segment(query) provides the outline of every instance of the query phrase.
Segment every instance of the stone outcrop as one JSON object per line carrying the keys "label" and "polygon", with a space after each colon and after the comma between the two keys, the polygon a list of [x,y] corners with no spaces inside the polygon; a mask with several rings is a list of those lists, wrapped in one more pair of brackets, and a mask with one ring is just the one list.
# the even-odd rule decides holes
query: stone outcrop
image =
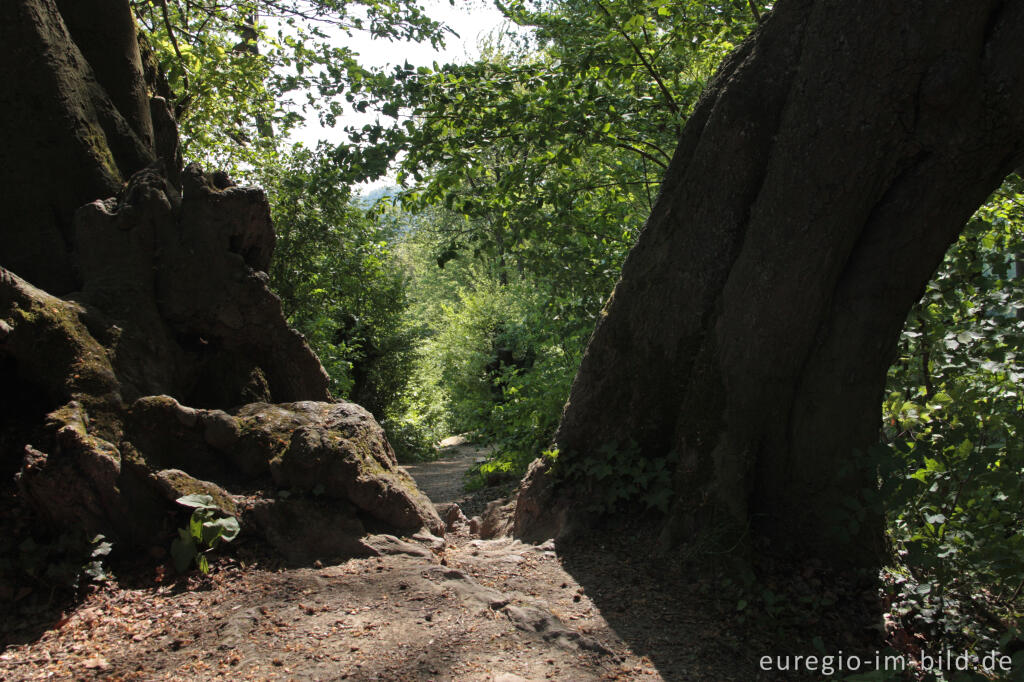
{"label": "stone outcrop", "polygon": [[71,296],[96,313],[93,326],[106,327],[117,347],[113,361],[128,399],[157,394],[182,395],[185,403],[207,407],[236,405],[254,400],[328,400],[328,377],[300,335],[285,324],[278,299],[268,288],[266,275],[275,242],[266,197],[260,189],[227,186],[222,190],[194,164],[185,169],[183,192],[179,193],[154,166],[134,175],[116,199],[91,202],[75,212],[75,229],[79,267],[84,283],[82,291]]}
{"label": "stone outcrop", "polygon": [[288,326],[266,276],[276,241],[264,192],[235,185],[226,174],[183,165],[172,110],[174,96],[144,40],[141,45],[125,0],[6,0],[0,4],[0,102],[8,135],[0,153],[0,183],[5,193],[5,210],[0,222],[0,473],[6,486],[16,476],[18,493],[40,518],[61,529],[103,533],[121,543],[145,547],[163,543],[183,519],[173,500],[190,492],[210,495],[226,512],[242,516],[244,529],[296,558],[367,551],[361,535],[443,530],[441,520],[407,475],[397,469],[390,446],[373,418],[358,406],[331,402],[328,376],[302,336]]}
{"label": "stone outcrop", "polygon": [[288,327],[265,275],[273,251],[274,237],[265,196],[258,190],[234,186],[225,176],[208,177],[196,165],[186,168],[180,193],[156,165],[134,175],[117,197],[85,205],[75,213],[76,259],[83,288],[59,299],[0,267],[0,413],[0,459],[6,476],[16,472],[19,493],[41,517],[56,526],[101,533],[141,546],[158,542],[182,522],[173,500],[190,492],[208,494],[227,512],[238,515],[250,537],[262,538],[294,560],[373,553],[360,538],[370,533],[444,532],[444,524],[410,477],[400,469],[381,428],[367,411],[354,404],[330,402],[327,375],[301,335]]}
{"label": "stone outcrop", "polygon": [[74,251],[77,247],[72,223],[75,210],[89,201],[114,195],[134,172],[160,159],[176,184],[181,162],[177,131],[168,102],[170,91],[150,55],[140,51],[130,3],[120,0],[105,0],[101,3],[82,0],[13,0],[0,3],[0,108],[4,112],[4,144],[0,146],[0,182],[4,195],[4,210],[0,222],[0,263],[55,295],[63,296],[81,287]]}

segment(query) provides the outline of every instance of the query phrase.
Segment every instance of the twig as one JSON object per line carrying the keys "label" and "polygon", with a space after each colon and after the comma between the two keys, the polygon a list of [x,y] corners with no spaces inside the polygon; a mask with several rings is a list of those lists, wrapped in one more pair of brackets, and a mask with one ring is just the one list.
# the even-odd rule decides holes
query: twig
{"label": "twig", "polygon": [[680,110],[671,93],[653,66],[646,58],[643,54],[640,48],[621,27],[619,23],[606,7],[598,0],[597,5],[606,15],[610,20],[617,31],[628,43],[634,52],[641,61],[648,72],[655,81],[666,100],[666,103],[674,114],[680,114]]}
{"label": "twig", "polygon": [[756,22],[760,23],[762,20],[761,14],[756,5],[755,0],[748,0],[748,3]]}

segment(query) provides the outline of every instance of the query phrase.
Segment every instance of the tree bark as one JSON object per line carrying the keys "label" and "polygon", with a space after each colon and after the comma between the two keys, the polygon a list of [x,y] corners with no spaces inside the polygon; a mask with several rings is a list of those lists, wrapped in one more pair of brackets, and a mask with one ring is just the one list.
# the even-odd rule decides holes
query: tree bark
{"label": "tree bark", "polygon": [[127,0],[8,0],[0,5],[0,76],[5,86],[0,92],[0,109],[4,113],[5,129],[18,132],[6,138],[0,154],[0,182],[6,197],[0,244],[0,264],[55,294],[69,293],[80,285],[70,253],[73,248],[72,216],[76,208],[94,199],[115,195],[130,175],[157,160],[152,112],[158,103],[152,103],[143,77],[135,28]]}
{"label": "tree bark", "polygon": [[683,132],[655,207],[594,332],[556,434],[561,463],[594,463],[602,448],[634,446],[650,460],[678,454],[672,481],[674,496],[663,536],[669,543],[707,534],[725,548],[754,539],[793,556],[872,562],[883,549],[876,472],[865,455],[876,444],[883,386],[905,316],[969,216],[1024,158],[1024,2],[992,0],[973,2],[781,0],[751,37],[724,62]]}

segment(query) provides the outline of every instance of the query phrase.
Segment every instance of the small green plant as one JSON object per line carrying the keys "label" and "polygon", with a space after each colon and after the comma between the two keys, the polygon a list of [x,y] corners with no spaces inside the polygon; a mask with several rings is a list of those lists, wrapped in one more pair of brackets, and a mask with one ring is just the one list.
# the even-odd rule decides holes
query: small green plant
{"label": "small green plant", "polygon": [[230,542],[236,538],[240,531],[239,521],[217,506],[210,495],[200,494],[192,494],[176,499],[177,503],[193,509],[188,527],[178,529],[179,537],[174,539],[171,546],[171,552],[177,572],[184,572],[193,562],[203,575],[209,574],[209,563],[206,555],[215,548],[219,542]]}
{"label": "small green plant", "polygon": [[111,575],[107,566],[104,565],[105,558],[109,555],[113,548],[113,544],[106,539],[103,535],[100,534],[93,537],[90,543],[89,558],[87,562],[82,566],[81,571],[92,580],[98,582],[102,582],[110,579]]}
{"label": "small green plant", "polygon": [[110,578],[111,574],[104,562],[114,546],[102,535],[97,535],[90,540],[80,533],[68,531],[55,536],[28,536],[21,539],[10,535],[3,538],[0,547],[0,584],[18,585],[30,591],[34,588],[49,589],[69,589],[76,591],[87,581],[101,582]]}
{"label": "small green plant", "polygon": [[[610,512],[622,502],[638,501],[644,503],[647,509],[667,513],[673,495],[672,486],[672,476],[679,457],[674,449],[659,457],[643,457],[636,442],[630,441],[623,446],[607,443],[585,458],[574,457],[567,460],[558,457],[557,451],[548,451],[543,454],[555,460],[556,474],[566,479],[581,482],[591,494],[590,510],[600,513]],[[619,482],[614,486],[606,486],[601,481],[614,476]]]}

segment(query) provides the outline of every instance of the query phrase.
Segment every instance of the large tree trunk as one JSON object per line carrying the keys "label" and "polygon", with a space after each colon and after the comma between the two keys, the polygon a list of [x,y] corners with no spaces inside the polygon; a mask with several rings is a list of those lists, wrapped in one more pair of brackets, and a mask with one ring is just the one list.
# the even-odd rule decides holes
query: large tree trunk
{"label": "large tree trunk", "polygon": [[[563,463],[592,464],[610,447],[635,447],[650,460],[678,454],[666,538],[674,542],[708,532],[729,547],[745,535],[799,556],[872,561],[882,548],[879,508],[869,493],[878,479],[865,454],[877,442],[882,389],[905,316],[969,216],[1024,156],[1024,2],[992,0],[971,2],[780,0],[775,10],[721,68],[686,127],[654,209],[592,337],[556,436]],[[545,512],[534,507],[518,520],[521,530],[544,520]]]}
{"label": "large tree trunk", "polygon": [[[88,0],[34,1],[9,0],[0,4],[0,44],[5,52],[0,62],[0,105],[7,134],[0,155],[0,183],[5,193],[4,213],[0,227],[0,263],[53,293],[62,294],[76,289],[80,283],[70,253],[73,249],[72,216],[76,208],[90,201],[116,194],[130,175],[157,159],[152,111],[160,124],[171,120],[163,100],[152,101],[144,81],[134,23],[127,0]],[[172,149],[169,165],[177,163]]]}

